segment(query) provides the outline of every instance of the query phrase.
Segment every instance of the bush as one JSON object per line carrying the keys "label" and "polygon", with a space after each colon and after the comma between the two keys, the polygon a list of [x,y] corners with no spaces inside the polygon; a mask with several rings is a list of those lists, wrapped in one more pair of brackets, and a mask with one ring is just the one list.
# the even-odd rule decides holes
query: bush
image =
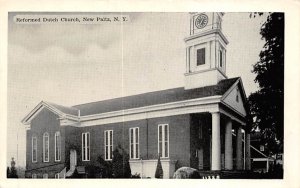
{"label": "bush", "polygon": [[140,174],[136,173],[135,174],[131,176],[131,178],[136,179],[140,179],[140,177],[141,179]]}
{"label": "bush", "polygon": [[16,162],[15,164],[14,158],[12,158],[11,165],[10,169],[8,166],[7,169],[7,178],[18,178],[17,171],[15,167]]}
{"label": "bush", "polygon": [[129,161],[129,156],[123,148],[122,148],[119,144],[113,152],[113,157],[111,163],[110,161],[106,161],[100,156],[97,161],[100,163],[100,167],[101,177],[104,178],[131,178],[131,171]]}
{"label": "bush", "polygon": [[163,178],[163,171],[160,159],[160,156],[159,156],[157,165],[155,174],[155,178]]}
{"label": "bush", "polygon": [[99,175],[103,178],[111,178],[113,177],[112,173],[113,175],[112,169],[112,165],[111,161],[105,161],[100,155],[97,160],[100,164],[100,174],[102,175]]}
{"label": "bush", "polygon": [[123,148],[119,145],[118,146],[113,152],[112,167],[112,169],[114,178],[130,178],[131,176],[131,171],[129,161],[129,156]]}
{"label": "bush", "polygon": [[173,178],[176,179],[199,179],[200,177],[200,176],[197,170],[193,168],[187,167],[182,167],[178,169],[177,169],[175,173],[174,174]]}

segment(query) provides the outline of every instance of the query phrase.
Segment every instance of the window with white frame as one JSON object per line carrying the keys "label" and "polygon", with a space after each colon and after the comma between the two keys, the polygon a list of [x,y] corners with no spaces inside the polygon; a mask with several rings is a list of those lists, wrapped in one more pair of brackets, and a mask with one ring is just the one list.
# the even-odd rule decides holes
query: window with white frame
{"label": "window with white frame", "polygon": [[59,173],[56,173],[55,175],[55,179],[59,179]]}
{"label": "window with white frame", "polygon": [[60,132],[56,132],[55,135],[55,161],[60,161],[61,159],[61,139]]}
{"label": "window with white frame", "polygon": [[137,127],[133,128],[130,128],[129,130],[130,146],[130,158],[133,159],[138,159],[139,157],[139,128]]}
{"label": "window with white frame", "polygon": [[37,174],[33,173],[32,175],[32,179],[37,179]]}
{"label": "window with white frame", "polygon": [[48,179],[48,174],[43,174],[43,179]]}
{"label": "window with white frame", "polygon": [[43,138],[43,161],[45,162],[49,162],[49,135],[46,131],[46,133],[44,133]]}
{"label": "window with white frame", "polygon": [[37,138],[36,137],[32,137],[32,162],[37,162]]}
{"label": "window with white frame", "polygon": [[197,57],[196,62],[197,60],[197,66],[202,65],[206,64],[205,63],[205,48],[200,48],[202,49],[197,49],[196,54],[197,52]]}
{"label": "window with white frame", "polygon": [[264,152],[264,145],[260,145],[260,151]]}
{"label": "window with white frame", "polygon": [[160,156],[160,157],[164,158],[168,158],[169,156],[169,128],[168,124],[160,124],[162,125],[158,125],[158,152]]}
{"label": "window with white frame", "polygon": [[219,52],[219,56],[220,60],[219,58],[220,61],[219,64],[221,68],[223,65],[223,53],[222,48]]}
{"label": "window with white frame", "polygon": [[105,150],[105,160],[112,160],[113,141],[113,130],[106,130],[105,132],[104,130],[104,134]]}
{"label": "window with white frame", "polygon": [[90,159],[90,133],[88,132],[84,133],[82,133],[82,160],[85,161],[89,161]]}

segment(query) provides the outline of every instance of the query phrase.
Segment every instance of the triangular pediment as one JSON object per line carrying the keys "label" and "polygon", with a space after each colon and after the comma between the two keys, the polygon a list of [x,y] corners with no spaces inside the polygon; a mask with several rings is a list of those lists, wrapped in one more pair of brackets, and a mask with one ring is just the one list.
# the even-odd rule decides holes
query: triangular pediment
{"label": "triangular pediment", "polygon": [[247,114],[245,106],[246,98],[243,86],[240,78],[235,84],[233,84],[231,88],[223,95],[222,100],[226,105],[230,107],[234,110],[240,114],[244,116]]}
{"label": "triangular pediment", "polygon": [[44,109],[46,109],[59,116],[59,118],[63,119],[67,119],[76,120],[79,118],[75,116],[70,114],[67,114],[63,112],[50,103],[44,102],[46,101],[41,101],[30,113],[23,118],[22,123],[26,125],[30,124],[31,121]]}

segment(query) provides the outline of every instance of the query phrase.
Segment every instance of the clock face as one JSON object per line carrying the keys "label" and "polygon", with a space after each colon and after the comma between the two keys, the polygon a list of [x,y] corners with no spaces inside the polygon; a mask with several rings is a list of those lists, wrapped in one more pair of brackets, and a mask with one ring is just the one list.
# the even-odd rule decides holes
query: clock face
{"label": "clock face", "polygon": [[195,23],[195,25],[198,29],[202,29],[203,28],[207,25],[208,21],[208,16],[205,14],[201,14],[196,18]]}

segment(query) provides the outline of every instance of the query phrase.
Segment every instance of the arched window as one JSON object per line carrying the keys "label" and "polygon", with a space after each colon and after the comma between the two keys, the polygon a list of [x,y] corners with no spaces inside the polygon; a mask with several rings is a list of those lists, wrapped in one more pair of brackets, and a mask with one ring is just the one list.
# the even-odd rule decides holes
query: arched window
{"label": "arched window", "polygon": [[89,161],[90,159],[90,133],[88,132],[84,133],[82,133],[82,160],[85,161]]}
{"label": "arched window", "polygon": [[49,162],[49,135],[46,131],[46,133],[44,133],[43,138],[43,161],[45,162]]}
{"label": "arched window", "polygon": [[37,162],[37,139],[34,135],[34,137],[32,137],[32,160],[33,164],[35,162]]}
{"label": "arched window", "polygon": [[61,159],[61,139],[60,132],[56,132],[55,135],[55,139],[54,137],[55,141],[55,161],[60,161]]}

